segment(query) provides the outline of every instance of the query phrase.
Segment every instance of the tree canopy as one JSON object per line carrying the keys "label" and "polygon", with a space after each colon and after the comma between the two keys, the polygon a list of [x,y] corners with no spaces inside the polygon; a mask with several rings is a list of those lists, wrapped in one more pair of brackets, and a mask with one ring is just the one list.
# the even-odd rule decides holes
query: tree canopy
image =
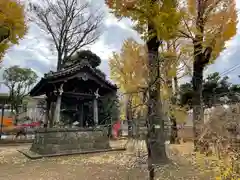
{"label": "tree canopy", "polygon": [[131,39],[126,39],[128,40],[125,40],[122,46],[120,53],[116,53],[115,51],[109,61],[111,79],[112,79],[116,82],[118,86],[122,91],[122,92],[126,92],[130,93],[135,91],[136,92],[137,92],[139,88],[143,88],[147,86],[147,78],[148,74],[147,63],[147,55],[145,46],[138,44],[135,40]]}
{"label": "tree canopy", "polygon": [[195,51],[198,51],[193,55],[197,56],[201,55],[205,57],[201,61],[208,63],[214,61],[219,55],[225,47],[225,42],[231,39],[236,33],[237,17],[236,4],[235,0],[210,0],[206,1],[198,0],[188,0],[188,3],[184,6],[180,7],[182,8],[183,15],[182,17],[184,25],[182,25],[180,31],[184,31],[185,37],[192,39]]}
{"label": "tree canopy", "polygon": [[22,68],[18,66],[12,66],[5,70],[3,74],[3,78],[4,84],[8,87],[10,92],[9,98],[11,105],[13,111],[14,109],[17,115],[19,112],[19,107],[21,104],[24,98],[27,96],[30,89],[35,83],[36,82],[38,77],[37,75],[32,69],[28,68]]}
{"label": "tree canopy", "polygon": [[[147,48],[143,45],[138,43],[132,39],[128,39],[124,41],[122,48],[120,52],[114,52],[112,56],[109,61],[111,77],[111,79],[115,81],[124,97],[121,104],[121,116],[125,119],[131,119],[138,118],[139,113],[145,116],[147,108],[147,92],[149,76],[148,75]],[[159,55],[162,60],[160,64],[161,79],[162,81],[159,92],[162,98],[163,112],[168,115],[170,114],[178,116],[177,121],[184,121],[186,116],[186,112],[183,108],[177,107],[177,105],[174,106],[171,100],[174,94],[173,93],[172,86],[168,85],[172,83],[171,79],[176,76],[178,71],[176,65],[178,63],[176,59],[176,54],[170,49],[163,49]],[[172,108],[171,110],[170,105]]]}
{"label": "tree canopy", "polygon": [[[214,105],[214,104],[218,104],[223,103],[222,100],[223,97],[227,97],[230,103],[231,102],[235,102],[239,101],[239,97],[238,93],[240,93],[240,85],[238,84],[231,84],[228,80],[230,79],[226,76],[222,78],[219,73],[215,72],[216,73],[209,74],[203,83],[203,93],[202,91],[203,96],[203,100],[204,104],[206,107],[210,107]],[[179,94],[180,96],[180,105],[187,105],[191,108],[193,106],[192,102],[193,94],[193,88],[191,83],[185,83],[180,86]]]}
{"label": "tree canopy", "polygon": [[101,58],[97,55],[91,51],[89,50],[82,50],[77,52],[76,53],[76,54],[71,57],[66,59],[64,62],[65,66],[68,65],[72,65],[77,63],[81,63],[82,60],[87,60],[93,68],[94,68],[98,67],[101,63]]}
{"label": "tree canopy", "polygon": [[[130,1],[126,0],[105,0],[106,4],[109,6],[112,11],[118,18],[127,17],[134,21],[136,25],[135,24],[135,29],[141,34],[143,39],[150,39],[154,36],[157,36],[160,40],[165,39],[170,39],[175,36],[177,28],[175,28],[179,25],[180,15],[177,11],[177,0],[163,0],[159,1],[153,0],[146,0],[142,1],[134,0]],[[154,31],[149,32],[147,27],[150,25],[154,27]]]}
{"label": "tree canopy", "polygon": [[[135,112],[136,112],[144,107],[144,104],[141,99],[143,91],[147,86],[148,75],[147,62],[147,58],[146,47],[138,43],[132,39],[125,40],[121,49],[120,53],[114,52],[112,56],[109,61],[110,71],[110,77],[119,87],[121,92],[124,93],[126,98],[123,99],[123,104],[121,111],[122,117],[127,114],[131,114],[131,117],[134,117]],[[126,107],[129,110],[125,111]]]}
{"label": "tree canopy", "polygon": [[183,25],[181,31],[183,31],[185,37],[191,40],[191,42],[193,53],[193,75],[192,82],[194,91],[193,98],[193,102],[194,106],[193,115],[195,120],[197,120],[193,122],[201,122],[203,118],[201,115],[203,110],[201,105],[202,101],[201,98],[202,94],[203,72],[204,68],[210,63],[214,62],[221,52],[224,50],[226,41],[230,40],[236,33],[237,18],[236,5],[235,0],[210,0],[206,1],[200,0],[189,0],[187,4],[186,4],[181,7],[183,14]]}

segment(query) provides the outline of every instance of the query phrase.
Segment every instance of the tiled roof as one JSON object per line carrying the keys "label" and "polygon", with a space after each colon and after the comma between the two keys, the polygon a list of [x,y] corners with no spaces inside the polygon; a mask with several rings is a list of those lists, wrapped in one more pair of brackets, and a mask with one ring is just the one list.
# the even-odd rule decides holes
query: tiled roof
{"label": "tiled roof", "polygon": [[72,75],[87,67],[90,72],[91,73],[96,76],[102,81],[112,88],[115,89],[117,89],[117,86],[114,84],[113,84],[102,75],[97,69],[93,68],[92,67],[87,60],[82,60],[81,63],[75,64],[67,67],[59,71],[55,72],[50,71],[49,73],[44,74],[44,77],[42,78],[41,79],[31,91],[29,92],[31,96],[42,86],[44,86],[44,84],[48,83],[48,80],[60,78],[67,76]]}
{"label": "tiled roof", "polygon": [[68,75],[69,75],[73,74],[77,72],[85,67],[89,68],[90,71],[97,76],[103,81],[104,81],[109,85],[117,88],[118,87],[114,84],[113,84],[98,72],[98,70],[97,70],[90,65],[87,59],[83,59],[80,63],[69,66],[61,70],[56,72],[52,72],[52,71],[44,75],[44,79],[49,79],[61,77]]}

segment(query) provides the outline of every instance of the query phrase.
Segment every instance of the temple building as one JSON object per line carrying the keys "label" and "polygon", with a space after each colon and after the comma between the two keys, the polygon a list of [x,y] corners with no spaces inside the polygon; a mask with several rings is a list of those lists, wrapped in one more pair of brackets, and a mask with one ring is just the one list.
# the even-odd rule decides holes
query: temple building
{"label": "temple building", "polygon": [[109,138],[112,123],[118,120],[119,110],[117,105],[118,101],[117,94],[117,86],[107,80],[104,73],[96,68],[101,64],[101,59],[90,51],[83,51],[68,59],[69,63],[60,70],[56,72],[50,72],[44,75],[43,77],[30,92],[30,96],[34,97],[39,96],[45,96],[46,102],[44,108],[45,115],[44,122],[44,127],[40,128],[35,131],[35,137],[30,150],[22,153],[29,157],[36,158],[35,155],[39,157],[48,157],[82,153],[107,151],[112,149]]}
{"label": "temple building", "polygon": [[116,94],[117,90],[117,86],[108,81],[102,73],[97,69],[91,66],[87,59],[82,59],[80,63],[74,64],[56,72],[51,72],[44,75],[44,76],[30,92],[30,96],[36,96],[45,95],[46,99],[46,107],[45,114],[46,116],[44,124],[45,127],[49,127],[58,126],[59,124],[70,125],[74,122],[79,122],[79,126],[82,127],[96,126],[104,123],[99,117],[99,100],[107,96],[112,94]]}

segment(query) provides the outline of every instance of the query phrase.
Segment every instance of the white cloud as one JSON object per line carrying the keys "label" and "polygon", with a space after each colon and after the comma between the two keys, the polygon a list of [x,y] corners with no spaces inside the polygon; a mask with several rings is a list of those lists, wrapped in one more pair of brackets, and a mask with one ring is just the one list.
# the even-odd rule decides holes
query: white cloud
{"label": "white cloud", "polygon": [[[42,75],[50,70],[54,70],[56,66],[57,60],[56,55],[51,50],[52,46],[49,40],[46,39],[47,34],[42,31],[38,26],[33,23],[30,23],[28,32],[26,36],[16,45],[9,49],[7,53],[3,59],[3,66],[6,68],[15,65],[19,65],[23,67],[30,67],[40,76],[44,76]],[[104,26],[105,28],[103,34],[95,44],[90,47],[93,52],[100,56],[103,62],[100,67],[108,76],[109,74],[108,60],[113,51],[119,51],[123,41],[127,38],[133,37],[139,40],[137,33],[131,29],[132,24],[130,20],[126,19],[120,21],[107,11],[110,11],[104,3],[104,0],[88,0],[93,3],[93,8],[100,9],[104,10],[106,14],[106,18],[104,22]],[[4,69],[0,69],[0,73],[1,75]],[[31,0],[23,0],[26,2]]]}
{"label": "white cloud", "polygon": [[106,45],[106,43],[105,45],[103,41],[99,41],[97,42],[93,45],[92,45],[90,49],[91,49],[91,51],[95,53],[100,57],[101,57],[102,61],[107,61],[111,55],[113,51],[116,51],[117,49],[112,48]]}
{"label": "white cloud", "polygon": [[[56,66],[57,58],[52,52],[50,42],[46,40],[46,36],[35,24],[31,23],[30,25],[28,34],[25,37],[19,44],[11,48],[8,52],[3,60],[3,66],[8,67],[14,65],[19,65],[25,67],[30,67],[34,69],[41,76],[47,72],[51,69],[52,71]],[[102,58],[102,64],[100,67],[108,76],[109,74],[108,60],[113,51],[119,51],[121,47],[124,40],[130,37],[135,39],[141,43],[139,36],[132,28],[132,22],[125,18],[120,21],[118,19],[108,12],[108,8],[104,4],[104,0],[90,0],[94,5],[94,7],[101,7],[106,13],[106,18],[104,22],[105,31],[98,41],[94,45],[90,47],[91,50]],[[239,48],[240,44],[240,30],[238,30],[238,34],[231,41],[227,42],[226,46],[227,48],[216,61],[216,64],[212,65],[208,68],[207,73],[214,71],[223,71],[238,63],[239,63],[238,57],[240,56]],[[236,70],[231,76],[231,80],[236,80]],[[240,8],[240,1],[237,1],[237,7]],[[237,25],[240,27],[240,24]]]}

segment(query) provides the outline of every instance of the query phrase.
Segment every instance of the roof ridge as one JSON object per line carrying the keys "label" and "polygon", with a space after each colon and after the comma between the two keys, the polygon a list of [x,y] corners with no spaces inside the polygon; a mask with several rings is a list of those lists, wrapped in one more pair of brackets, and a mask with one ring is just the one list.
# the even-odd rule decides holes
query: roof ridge
{"label": "roof ridge", "polygon": [[52,77],[57,77],[62,75],[66,75],[81,69],[85,67],[87,67],[96,75],[102,80],[106,82],[106,83],[115,87],[117,87],[116,84],[114,84],[106,78],[99,74],[101,73],[97,72],[97,69],[92,67],[89,62],[88,59],[84,58],[81,62],[77,63],[67,67],[68,68],[62,69],[60,70],[55,72],[51,71],[48,73],[44,74],[44,78],[46,79]]}
{"label": "roof ridge", "polygon": [[87,59],[84,58],[83,61],[82,61],[78,63],[76,63],[66,67],[67,68],[64,68],[58,71],[50,71],[50,72],[45,74],[45,77],[57,76],[62,74],[62,73],[66,74],[65,73],[79,69],[83,68],[85,66],[89,66],[87,67],[92,68],[90,64],[87,60]]}

